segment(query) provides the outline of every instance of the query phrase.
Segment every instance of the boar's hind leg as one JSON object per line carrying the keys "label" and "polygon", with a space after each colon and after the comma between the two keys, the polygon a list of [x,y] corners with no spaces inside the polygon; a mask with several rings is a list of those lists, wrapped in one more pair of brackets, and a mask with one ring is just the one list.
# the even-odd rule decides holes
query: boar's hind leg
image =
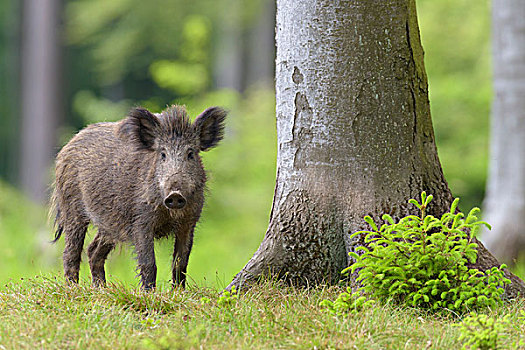
{"label": "boar's hind leg", "polygon": [[89,222],[81,223],[76,222],[76,223],[65,225],[64,233],[65,239],[65,247],[63,255],[63,260],[64,274],[67,280],[71,282],[78,283],[79,277],[79,272],[81,260],[81,255],[88,223]]}
{"label": "boar's hind leg", "polygon": [[175,240],[175,244],[173,256],[172,269],[172,282],[174,285],[174,287],[180,285],[184,288],[185,286],[187,267],[190,253],[192,248],[193,242],[193,233],[194,229],[192,228],[189,232],[182,234],[177,234]]}
{"label": "boar's hind leg", "polygon": [[105,261],[108,255],[116,245],[112,242],[108,242],[105,238],[106,236],[99,228],[99,231],[91,244],[89,245],[88,250],[89,263],[91,271],[92,277],[92,282],[94,286],[104,286],[106,281],[105,276],[105,272],[104,267]]}

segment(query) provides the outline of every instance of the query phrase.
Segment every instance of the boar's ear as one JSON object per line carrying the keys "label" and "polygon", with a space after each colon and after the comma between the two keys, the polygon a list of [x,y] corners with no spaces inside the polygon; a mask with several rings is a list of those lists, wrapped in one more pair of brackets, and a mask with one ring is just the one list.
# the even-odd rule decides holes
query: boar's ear
{"label": "boar's ear", "polygon": [[206,151],[215,146],[221,141],[224,135],[224,122],[227,112],[219,107],[210,107],[201,113],[194,121],[194,125],[200,138],[200,147],[201,151]]}
{"label": "boar's ear", "polygon": [[118,133],[128,138],[140,148],[150,148],[153,146],[159,122],[156,116],[144,108],[137,107],[130,111],[126,119],[123,120]]}

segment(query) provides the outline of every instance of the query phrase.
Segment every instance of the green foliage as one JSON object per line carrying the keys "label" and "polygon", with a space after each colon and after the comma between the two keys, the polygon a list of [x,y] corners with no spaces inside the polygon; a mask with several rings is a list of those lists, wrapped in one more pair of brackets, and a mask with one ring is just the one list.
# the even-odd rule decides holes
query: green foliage
{"label": "green foliage", "polygon": [[202,91],[205,89],[208,83],[208,72],[206,71],[206,67],[198,63],[190,63],[178,61],[172,61],[162,60],[154,62],[150,67],[150,71],[153,79],[161,88],[167,88],[172,90],[180,95],[192,95]]}
{"label": "green foliage", "polygon": [[[68,68],[68,84],[70,99],[74,101],[70,115],[74,117],[77,128],[85,125],[85,121],[95,118],[102,120],[120,119],[123,115],[112,113],[124,105],[129,107],[139,104],[146,107],[159,110],[172,103],[184,104],[187,99],[200,98],[213,88],[213,77],[217,75],[215,70],[222,66],[217,62],[228,27],[236,31],[243,40],[257,21],[257,17],[269,0],[255,0],[228,5],[224,1],[202,0],[189,1],[179,0],[168,1],[154,0],[146,2],[138,0],[94,1],[72,0],[64,3],[64,27],[67,46]],[[84,98],[87,91],[95,98]],[[111,102],[116,104],[115,108],[106,108]]]}
{"label": "green foliage", "polygon": [[182,34],[181,53],[179,60],[159,60],[152,63],[149,68],[152,78],[159,87],[172,90],[175,93],[180,96],[194,95],[199,93],[203,93],[209,84],[210,78],[210,73],[208,69],[209,61],[208,57],[209,45],[210,27],[208,22],[205,17],[195,15],[186,18]]}
{"label": "green foliage", "polygon": [[333,302],[327,299],[321,301],[319,305],[322,307],[328,308],[326,309],[333,314],[340,315],[348,313],[357,313],[361,311],[365,308],[370,307],[375,304],[375,300],[368,299],[357,292],[353,293],[351,287],[347,287],[347,292],[340,293],[337,298]]}
{"label": "green foliage", "polygon": [[[108,99],[102,98],[98,98],[91,90],[81,90],[76,93],[73,100],[73,109],[82,117],[84,124],[91,124],[103,121],[115,121],[123,118],[129,111],[132,105],[131,101],[126,100],[122,100],[118,102],[113,102]],[[71,135],[67,134],[64,143],[68,141]]]}
{"label": "green foliage", "polygon": [[238,296],[237,292],[236,287],[237,286],[233,285],[230,291],[226,290],[218,297],[217,304],[220,308],[221,307],[228,309],[238,300]]}
{"label": "green foliage", "polygon": [[447,309],[460,313],[475,309],[495,306],[502,303],[503,286],[511,281],[504,277],[503,270],[506,266],[494,267],[484,272],[468,267],[469,263],[475,263],[477,258],[477,244],[471,240],[480,225],[489,225],[482,221],[478,221],[476,215],[479,209],[473,208],[466,217],[460,212],[456,212],[459,199],[454,200],[449,211],[439,219],[425,213],[432,197],[423,192],[420,203],[413,199],[408,202],[414,205],[420,210],[421,216],[409,215],[395,223],[391,215],[385,214],[381,217],[387,222],[379,227],[369,215],[364,218],[372,230],[356,232],[353,236],[364,235],[364,242],[368,245],[360,247],[349,255],[356,261],[342,273],[358,272],[357,282],[361,284],[359,291],[365,295],[382,300],[392,299],[412,306],[438,310]]}
{"label": "green foliage", "polygon": [[463,348],[464,349],[496,350],[502,348],[499,346],[502,338],[506,337],[505,333],[510,326],[510,316],[507,315],[502,318],[491,317],[487,315],[483,314],[470,313],[470,315],[464,318],[462,322],[454,325],[460,328],[461,333],[459,339],[464,343]]}

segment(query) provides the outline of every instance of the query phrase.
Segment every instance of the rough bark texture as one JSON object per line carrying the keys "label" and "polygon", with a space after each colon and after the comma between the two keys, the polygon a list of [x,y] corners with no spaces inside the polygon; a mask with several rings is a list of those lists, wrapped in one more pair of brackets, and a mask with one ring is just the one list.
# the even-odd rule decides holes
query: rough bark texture
{"label": "rough bark texture", "polygon": [[269,228],[261,245],[253,257],[231,283],[239,285],[269,271],[296,283],[331,282],[340,278],[340,271],[349,263],[347,254],[361,244],[360,239],[349,239],[352,233],[366,228],[363,217],[369,215],[378,218],[385,211],[398,219],[415,210],[407,204],[408,198],[416,198],[424,190],[435,195],[430,213],[438,215],[448,209],[452,198],[438,159],[429,108],[427,80],[425,72],[414,0],[389,0],[379,6],[374,2],[313,0],[309,1],[279,0],[277,4],[277,25],[276,32],[277,50],[276,73],[278,151],[276,188]]}
{"label": "rough bark texture", "polygon": [[493,0],[492,12],[493,18],[493,56],[495,97],[493,103],[491,133],[491,148],[490,169],[484,208],[485,219],[492,225],[492,231],[485,231],[482,237],[487,246],[498,258],[510,263],[525,251],[525,229],[519,218],[525,217],[525,20],[525,2],[521,0]]}

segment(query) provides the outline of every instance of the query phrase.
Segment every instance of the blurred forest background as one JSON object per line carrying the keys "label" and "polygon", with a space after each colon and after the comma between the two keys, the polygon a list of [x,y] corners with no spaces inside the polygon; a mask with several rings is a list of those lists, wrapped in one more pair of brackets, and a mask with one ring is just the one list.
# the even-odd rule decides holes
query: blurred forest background
{"label": "blurred forest background", "polygon": [[[190,280],[223,287],[257,249],[267,227],[274,188],[276,145],[274,87],[274,43],[275,3],[269,0],[148,0],[0,0],[0,107],[0,276],[0,282],[41,273],[62,273],[60,257],[63,243],[51,246],[52,230],[46,223],[46,202],[52,178],[52,160],[59,148],[78,130],[89,123],[122,119],[131,106],[142,105],[157,113],[171,103],[185,104],[193,117],[209,105],[220,105],[230,110],[225,139],[220,147],[204,155],[205,166],[210,172],[209,191],[203,215],[198,227],[189,265]],[[430,98],[438,150],[447,180],[455,196],[460,196],[463,210],[482,204],[487,176],[489,115],[492,96],[490,58],[490,3],[485,0],[417,0],[419,21],[430,88]],[[116,279],[136,283],[133,258],[129,247],[122,247],[110,255],[107,271],[110,281]],[[158,244],[158,282],[168,282],[172,244],[163,241]],[[81,277],[89,278],[88,266],[83,262]]]}

